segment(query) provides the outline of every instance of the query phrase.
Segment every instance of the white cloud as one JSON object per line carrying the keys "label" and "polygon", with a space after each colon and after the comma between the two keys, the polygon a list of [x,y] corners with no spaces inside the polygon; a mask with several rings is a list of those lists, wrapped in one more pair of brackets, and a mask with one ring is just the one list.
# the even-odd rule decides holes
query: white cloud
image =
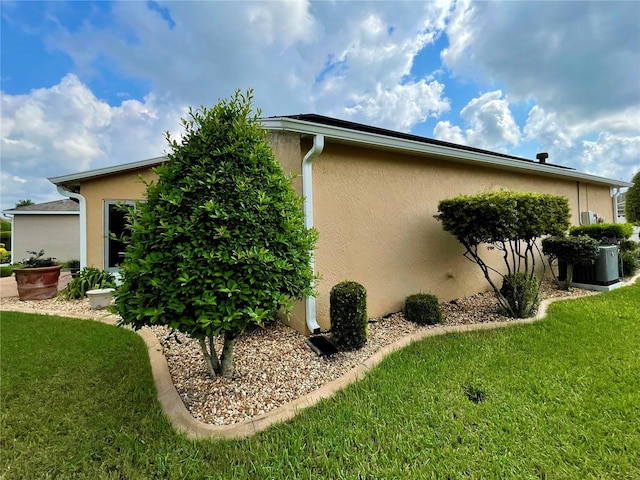
{"label": "white cloud", "polygon": [[434,129],[436,138],[477,147],[495,150],[503,150],[506,145],[517,146],[520,142],[520,130],[514,119],[510,109],[508,99],[503,96],[503,92],[499,91],[489,92],[471,100],[460,112],[460,116],[464,121],[467,128],[463,132],[459,126],[452,126],[450,122],[439,122]]}
{"label": "white cloud", "polygon": [[315,22],[309,11],[309,3],[305,1],[276,2],[249,4],[247,11],[247,17],[252,27],[252,32],[259,40],[264,42],[268,45],[277,45],[282,49],[286,49],[298,41],[307,42],[315,35]]}
{"label": "white cloud", "polygon": [[422,80],[420,82],[401,85],[396,85],[391,89],[384,90],[379,83],[376,87],[376,91],[368,95],[353,95],[349,98],[353,103],[353,107],[347,107],[344,111],[348,117],[358,117],[373,120],[376,125],[384,126],[402,131],[409,131],[415,124],[425,121],[428,115],[437,115],[449,109],[449,102],[441,97],[444,89],[444,85],[436,81],[429,83]]}
{"label": "white cloud", "polygon": [[[621,111],[640,102],[638,83],[640,75],[640,2],[458,2],[446,30],[451,45],[442,54],[443,61],[454,73],[504,85],[512,100],[533,99],[547,112],[556,114],[559,122],[592,131],[591,118],[601,118],[599,129],[618,128],[624,123],[638,130],[638,117],[625,117]],[[609,128],[603,122],[608,119]]]}
{"label": "white cloud", "polygon": [[524,129],[524,133],[527,140],[536,140],[541,145],[543,149],[562,148],[568,148],[572,146],[576,137],[575,132],[572,134],[566,130],[566,127],[559,121],[555,112],[548,114],[540,106],[535,105],[530,111]]}
{"label": "white cloud", "polygon": [[460,127],[456,125],[452,125],[450,121],[441,121],[436,124],[434,131],[434,135],[436,139],[438,139],[449,142],[463,145],[467,144],[467,140]]}
{"label": "white cloud", "polygon": [[601,175],[620,180],[631,181],[632,172],[640,170],[640,135],[633,137],[623,137],[612,134],[608,132],[602,132],[595,141],[583,141],[579,161],[582,168],[585,172]]}
{"label": "white cloud", "polygon": [[153,91],[175,103],[194,105],[212,105],[220,98],[227,97],[236,89],[255,88],[255,104],[261,107],[265,116],[309,112],[333,115],[405,130],[431,115],[438,115],[449,107],[442,85],[430,78],[409,78],[416,54],[441,34],[451,7],[450,0],[440,0],[416,8],[416,4],[397,3],[263,2],[208,3],[174,2],[163,3],[175,24],[173,28],[158,12],[141,2],[119,2],[113,6],[114,21],[107,26],[86,25],[75,33],[62,29],[51,39],[53,44],[69,54],[83,71],[91,72],[93,59],[104,57],[111,59],[124,73],[149,81]]}
{"label": "white cloud", "polygon": [[185,111],[165,105],[160,109],[156,104],[155,97],[151,95],[142,102],[130,99],[119,106],[113,107],[98,99],[75,75],[69,74],[62,79],[60,83],[49,88],[36,89],[25,95],[2,94],[2,132],[0,142],[2,153],[3,208],[8,208],[20,198],[30,198],[36,202],[47,201],[54,197],[55,188],[45,178],[163,155],[165,146],[164,130],[180,131],[179,119]]}

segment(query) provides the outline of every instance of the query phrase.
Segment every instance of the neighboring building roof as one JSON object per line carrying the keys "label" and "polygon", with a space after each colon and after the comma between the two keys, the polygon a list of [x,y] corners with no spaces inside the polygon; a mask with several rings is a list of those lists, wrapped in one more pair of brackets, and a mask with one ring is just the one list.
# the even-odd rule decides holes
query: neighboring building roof
{"label": "neighboring building roof", "polygon": [[[616,187],[630,187],[631,183],[578,172],[567,167],[545,163],[519,157],[428,138],[314,114],[295,115],[263,118],[262,123],[266,130],[280,130],[298,133],[308,136],[323,134],[328,141],[339,143],[363,146],[370,148],[403,152],[409,154],[435,157],[448,161],[535,174]],[[154,167],[165,161],[167,157],[157,157],[151,159],[57,177],[49,178],[52,183],[74,189],[78,187],[80,181],[126,171]]]}
{"label": "neighboring building roof", "polygon": [[30,215],[38,214],[36,215],[49,214],[67,214],[71,215],[75,214],[79,214],[79,203],[71,199],[63,199],[60,200],[31,205],[27,205],[6,210],[3,211],[4,214],[13,215]]}

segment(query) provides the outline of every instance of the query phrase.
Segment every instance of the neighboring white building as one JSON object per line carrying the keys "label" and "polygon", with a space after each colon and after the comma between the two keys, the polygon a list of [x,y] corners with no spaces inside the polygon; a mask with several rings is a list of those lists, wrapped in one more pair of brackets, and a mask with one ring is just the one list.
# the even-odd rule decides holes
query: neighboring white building
{"label": "neighboring white building", "polygon": [[619,194],[617,198],[617,223],[626,223],[625,210],[626,195],[626,191],[624,192]]}
{"label": "neighboring white building", "polygon": [[69,199],[25,206],[4,210],[3,214],[12,217],[12,233],[11,262],[15,263],[29,257],[28,251],[38,251],[45,249],[45,257],[54,257],[59,263],[79,259],[80,253],[80,239],[79,206],[77,202]]}

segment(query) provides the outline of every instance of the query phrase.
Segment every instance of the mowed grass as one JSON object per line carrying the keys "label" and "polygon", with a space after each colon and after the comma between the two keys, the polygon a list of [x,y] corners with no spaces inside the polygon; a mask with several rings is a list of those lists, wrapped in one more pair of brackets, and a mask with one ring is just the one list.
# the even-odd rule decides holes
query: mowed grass
{"label": "mowed grass", "polygon": [[1,388],[1,477],[6,479],[75,478],[101,479],[186,478],[270,479],[293,478],[410,478],[473,478],[640,479],[640,283],[635,285],[592,297],[553,304],[548,319],[534,324],[463,334],[452,334],[426,339],[390,356],[364,379],[286,423],[278,425],[249,439],[236,441],[189,440],[173,432],[157,401],[145,345],[134,333],[95,322],[3,312],[0,322]]}

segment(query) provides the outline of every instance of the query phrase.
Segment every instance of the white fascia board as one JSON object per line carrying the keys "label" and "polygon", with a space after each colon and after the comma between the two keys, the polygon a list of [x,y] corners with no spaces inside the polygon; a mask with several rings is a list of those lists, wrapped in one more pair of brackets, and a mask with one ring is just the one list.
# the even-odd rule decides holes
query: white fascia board
{"label": "white fascia board", "polygon": [[268,130],[281,130],[310,135],[322,134],[328,139],[343,143],[366,145],[378,149],[384,149],[413,154],[429,155],[447,159],[460,163],[476,164],[501,169],[530,172],[540,175],[582,181],[609,186],[630,187],[632,183],[592,175],[531,161],[511,159],[484,153],[465,150],[447,146],[437,145],[372,133],[365,132],[283,117],[262,119],[263,127]]}
{"label": "white fascia board", "polygon": [[8,215],[79,215],[79,211],[12,211],[3,211],[3,214]]}
{"label": "white fascia board", "polygon": [[158,165],[167,160],[166,155],[145,160],[117,165],[68,175],[48,178],[49,181],[56,185],[62,185],[92,178],[119,173]]}

